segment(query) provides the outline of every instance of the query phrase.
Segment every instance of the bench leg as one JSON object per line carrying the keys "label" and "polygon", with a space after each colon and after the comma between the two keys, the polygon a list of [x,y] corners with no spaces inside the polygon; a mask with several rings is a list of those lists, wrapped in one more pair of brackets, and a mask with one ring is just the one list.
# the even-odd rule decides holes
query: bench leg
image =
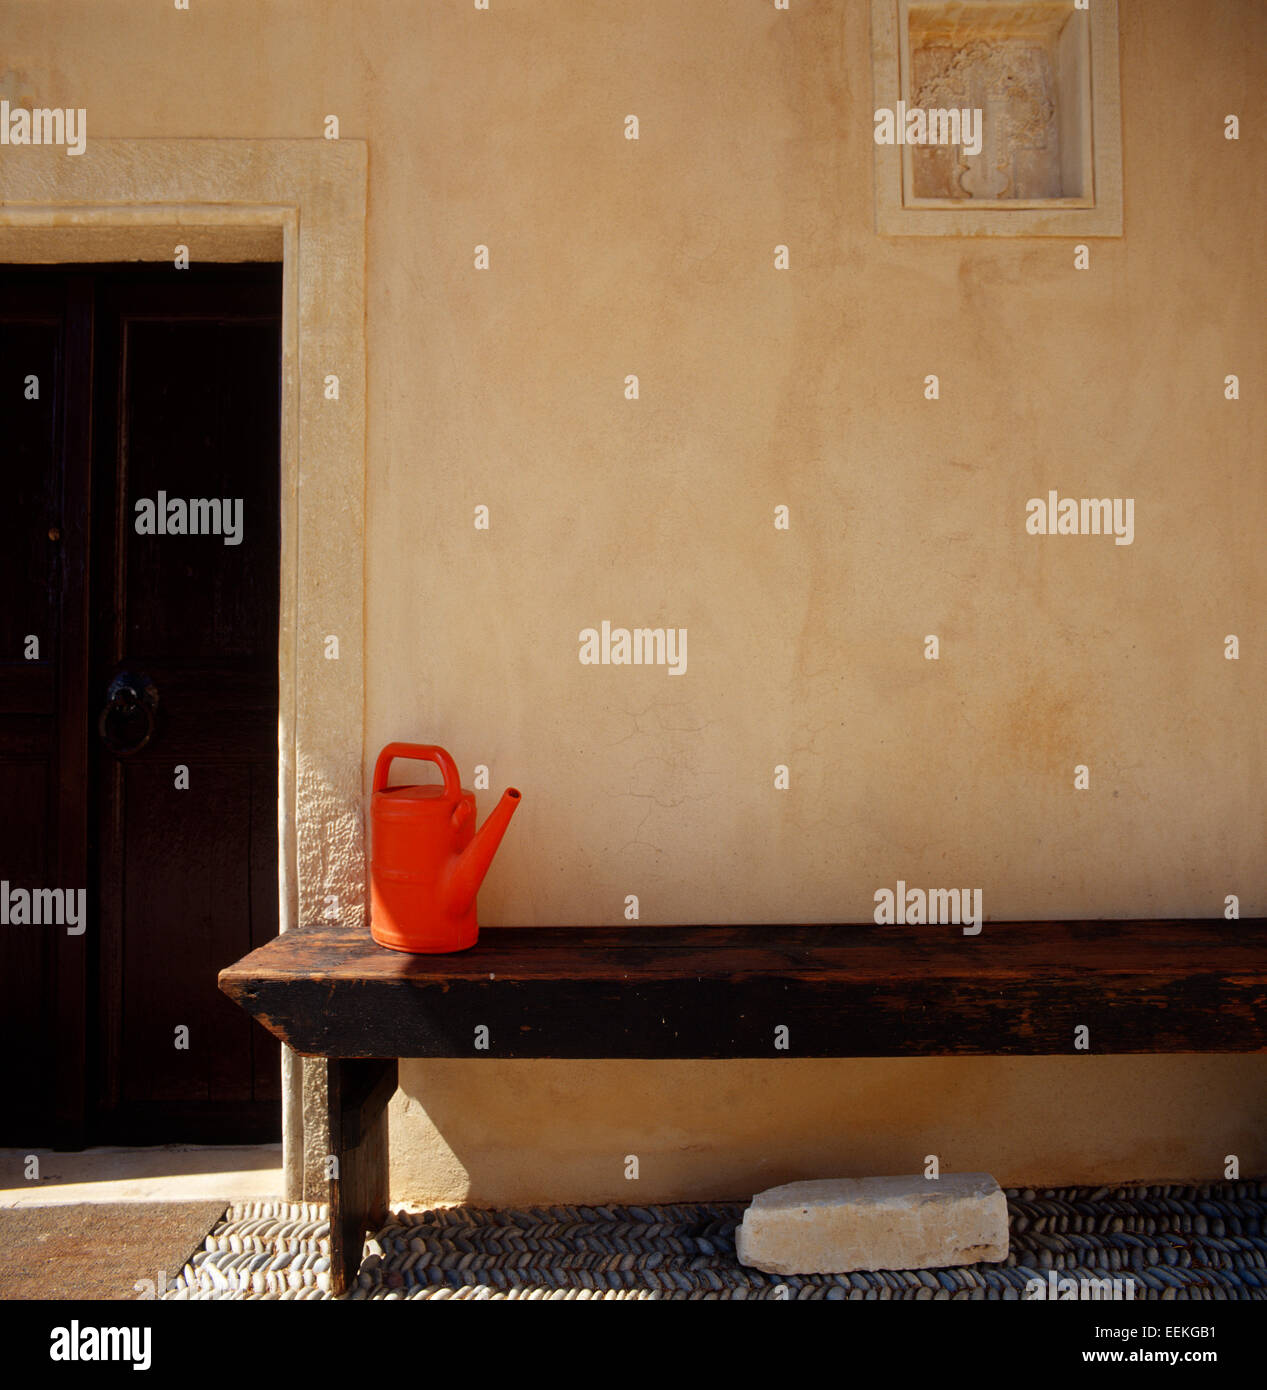
{"label": "bench leg", "polygon": [[366,1232],[376,1230],[386,1221],[388,1202],[388,1159],[387,1104],[397,1087],[397,1059],[328,1059],[327,1102],[331,1155],[338,1163],[329,1183],[331,1287],[339,1295],[354,1286],[359,1270]]}

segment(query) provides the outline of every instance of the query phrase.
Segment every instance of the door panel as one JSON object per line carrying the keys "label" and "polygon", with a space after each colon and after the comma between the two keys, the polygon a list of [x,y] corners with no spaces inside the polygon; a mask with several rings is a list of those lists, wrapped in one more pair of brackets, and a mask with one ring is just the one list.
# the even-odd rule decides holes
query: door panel
{"label": "door panel", "polygon": [[[140,751],[124,757],[93,743],[102,833],[101,1068],[97,1132],[104,1137],[166,1135],[197,1142],[280,1137],[278,1047],[256,1041],[215,983],[219,969],[277,933],[277,634],[279,578],[280,282],[226,276],[173,288],[171,272],[164,279],[124,278],[103,287],[96,304],[98,446],[94,455],[98,493],[113,500],[94,509],[98,534],[94,583],[114,599],[98,624],[93,670],[98,700],[120,670],[145,675],[159,693],[154,734]],[[256,869],[262,855],[270,861],[262,883]]]}
{"label": "door panel", "polygon": [[[235,675],[244,661],[253,670],[260,652],[268,653],[275,668],[277,568],[261,562],[274,550],[278,519],[278,468],[260,467],[263,458],[278,451],[277,383],[279,345],[277,323],[211,323],[123,317],[127,412],[122,441],[129,504],[124,520],[129,541],[124,582],[126,629],[121,642],[131,659],[185,669],[194,663]],[[143,536],[136,535],[134,507],[140,499],[156,500],[162,492],[168,500],[242,501],[239,544],[225,544],[231,535]],[[266,398],[255,383],[268,387]]]}
{"label": "door panel", "polygon": [[[123,842],[127,848],[123,895],[127,911],[122,939],[122,997],[120,1001],[120,1102],[128,1106],[153,1101],[251,1100],[249,1036],[216,1027],[221,1020],[209,1011],[205,983],[242,950],[235,929],[249,920],[250,817],[231,814],[249,803],[249,766],[194,761],[190,792],[174,792],[169,767],[158,752],[152,760],[132,762],[123,775]],[[205,824],[207,804],[226,809],[226,823],[209,836]],[[175,1048],[173,1034],[180,1024],[191,1030],[188,1050]],[[162,815],[161,833],[156,833],[155,812]]]}
{"label": "door panel", "polygon": [[[64,499],[67,469],[62,382],[67,351],[67,285],[39,278],[35,283],[0,283],[0,438],[3,442],[2,470],[7,502],[0,515],[0,888],[6,894],[5,917],[11,891],[87,888],[82,846],[64,846],[63,837],[82,836],[82,810],[63,823],[59,783],[62,766],[59,707],[65,665],[62,596],[66,574],[61,551],[68,530]],[[0,923],[0,1047],[11,1062],[0,1119],[0,1143],[68,1137],[59,1124],[59,1081],[69,1073],[69,1089],[82,1095],[84,1033],[82,971],[77,995],[73,975],[58,985],[64,956],[83,957],[83,937],[68,941],[56,925],[18,924]],[[66,1018],[62,1007],[69,998],[79,1006]]]}
{"label": "door panel", "polygon": [[[4,481],[7,505],[2,518],[4,544],[0,551],[0,651],[6,664],[20,662],[19,672],[50,671],[55,651],[56,611],[56,544],[47,533],[61,524],[61,464],[56,411],[63,325],[62,293],[55,286],[51,293],[6,296],[0,303],[0,384],[3,394]],[[28,634],[40,635],[43,649],[38,667],[23,660],[23,641]],[[31,390],[39,391],[36,399],[28,398]]]}

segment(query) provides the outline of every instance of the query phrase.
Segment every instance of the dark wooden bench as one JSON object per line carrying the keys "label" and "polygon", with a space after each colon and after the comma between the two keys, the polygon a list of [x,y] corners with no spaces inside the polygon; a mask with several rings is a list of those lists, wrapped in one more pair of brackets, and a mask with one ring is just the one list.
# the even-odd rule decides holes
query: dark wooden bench
{"label": "dark wooden bench", "polygon": [[356,1279],[365,1234],[386,1219],[388,1196],[386,1105],[397,1085],[397,1058],[729,1058],[1075,1054],[1075,1029],[1085,1028],[1088,1053],[1267,1052],[1267,918],[1228,921],[987,922],[974,938],[953,926],[819,925],[485,929],[473,950],[450,956],[411,956],[379,948],[364,929],[318,924],[281,935],[220,973],[220,988],[299,1054],[329,1059],[328,1120],[338,1177],[330,1183],[332,1286],[341,1293]]}

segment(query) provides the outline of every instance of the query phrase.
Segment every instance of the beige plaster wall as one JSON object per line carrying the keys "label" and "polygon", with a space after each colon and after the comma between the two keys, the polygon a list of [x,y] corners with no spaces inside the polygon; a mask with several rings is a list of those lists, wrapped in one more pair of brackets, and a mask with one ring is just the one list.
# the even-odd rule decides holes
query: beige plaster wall
{"label": "beige plaster wall", "polygon": [[[620,923],[626,894],[638,894],[643,922],[866,920],[880,885],[981,885],[987,917],[1217,915],[1232,892],[1246,915],[1267,913],[1264,845],[1262,380],[1263,75],[1267,13],[1255,0],[1120,0],[1125,237],[1094,241],[1085,274],[1065,239],[879,238],[874,229],[869,4],[651,0],[636,6],[551,0],[433,3],[219,0],[184,13],[112,0],[0,1],[0,96],[87,108],[93,136],[314,137],[329,112],[369,148],[365,767],[388,739],[434,740],[493,776],[482,813],[509,782],[525,795],[479,901],[485,924]],[[1230,1152],[1247,1174],[1267,1167],[1265,1058],[1058,1059],[709,1063],[406,1063],[393,1112],[393,1192],[398,1201],[732,1197],[786,1177],[917,1170],[927,1152],[1015,1183],[1218,1177]],[[689,672],[580,666],[577,633],[604,620],[689,629]],[[1135,544],[1025,535],[1025,499],[1047,493],[1136,498]],[[1225,113],[1241,114],[1241,141],[1222,139]],[[1091,766],[1091,791],[1073,792],[1074,764]],[[641,1156],[637,1192],[622,1174],[628,1153]],[[1241,636],[1240,662],[1223,660],[1224,634]],[[941,661],[922,659],[926,633],[941,636]],[[491,270],[471,268],[476,243],[490,246]],[[941,376],[941,400],[923,399],[925,374]],[[791,507],[791,531],[773,529],[775,505]],[[773,790],[777,763],[790,765],[791,790]],[[791,270],[772,269],[777,243],[790,246]],[[1222,398],[1229,372],[1240,374],[1241,400]],[[491,530],[473,529],[475,505],[490,507]]]}

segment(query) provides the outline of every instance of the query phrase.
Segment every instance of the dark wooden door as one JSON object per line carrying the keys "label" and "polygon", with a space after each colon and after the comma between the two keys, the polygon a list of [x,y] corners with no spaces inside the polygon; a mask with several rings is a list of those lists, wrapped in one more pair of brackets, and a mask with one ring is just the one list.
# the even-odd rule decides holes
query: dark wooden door
{"label": "dark wooden door", "polygon": [[[10,373],[9,355],[44,351],[56,384],[48,420],[23,420],[25,494],[1,525],[23,537],[20,615],[43,574],[53,639],[46,676],[15,662],[0,700],[0,789],[44,796],[39,825],[5,805],[0,822],[19,874],[49,882],[55,864],[78,865],[87,894],[87,931],[79,938],[37,927],[4,949],[24,971],[26,996],[7,970],[0,999],[28,1024],[57,1015],[70,1032],[47,1074],[32,1082],[18,1143],[82,1140],[112,1143],[249,1141],[280,1138],[280,1061],[276,1044],[248,1026],[216,987],[217,970],[277,932],[277,638],[279,571],[280,267],[86,268],[3,273],[0,305],[23,305],[28,319],[1,318],[9,344],[0,368]],[[58,517],[42,530],[52,558],[38,551],[35,513],[53,508],[49,490],[61,496]],[[57,1105],[69,1077],[79,1093]],[[28,299],[42,306],[44,318],[29,320]],[[56,639],[71,633],[73,654]]]}

